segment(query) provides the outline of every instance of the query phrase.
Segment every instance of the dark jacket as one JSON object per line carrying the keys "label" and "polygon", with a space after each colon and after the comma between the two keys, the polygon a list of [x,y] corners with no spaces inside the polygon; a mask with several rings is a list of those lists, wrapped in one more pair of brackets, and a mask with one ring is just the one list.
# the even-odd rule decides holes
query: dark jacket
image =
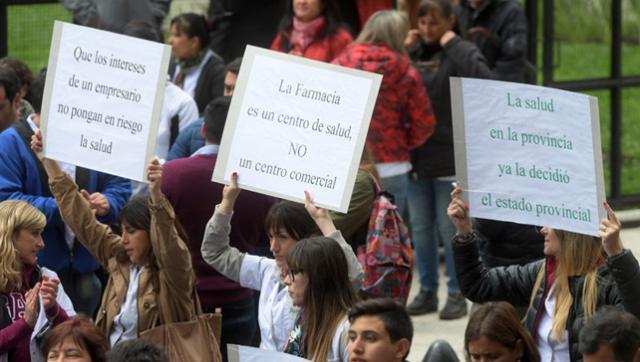
{"label": "dark jacket", "polygon": [[[225,71],[225,64],[222,58],[215,53],[211,52],[212,56],[208,58],[198,78],[194,94],[194,99],[198,107],[199,114],[202,115],[207,104],[214,99],[223,95]],[[175,81],[176,74],[175,72],[176,66],[175,62],[171,62],[169,72],[172,78],[172,81]]]}
{"label": "dark jacket", "polygon": [[455,175],[455,168],[451,111],[451,101],[449,77],[491,78],[491,73],[485,59],[475,45],[456,36],[447,43],[444,48],[437,44],[431,45],[425,44],[420,38],[416,47],[410,49],[409,54],[414,65],[421,74],[423,82],[428,92],[436,119],[436,126],[433,134],[427,142],[412,152],[413,169],[421,177],[431,178]]}
{"label": "dark jacket", "polygon": [[516,82],[531,81],[532,75],[535,71],[526,60],[527,46],[527,21],[524,13],[518,2],[514,0],[487,0],[477,9],[471,8],[467,1],[460,1],[459,27],[463,37],[475,43],[487,59],[489,66],[492,70],[494,79]]}
{"label": "dark jacket", "polygon": [[[485,268],[479,260],[476,239],[468,243],[453,242],[453,248],[457,277],[462,293],[473,302],[480,303],[491,301],[507,301],[516,306],[527,306],[529,302],[538,272],[545,262],[541,260],[524,265],[514,265],[506,267]],[[640,270],[638,262],[628,249],[620,255],[608,258],[606,262],[598,271],[598,285],[597,308],[604,305],[613,305],[620,306],[637,317],[640,317]],[[569,350],[572,361],[583,361],[578,349],[578,337],[585,320],[582,298],[584,277],[577,276],[569,278],[569,287],[574,300],[567,321]],[[547,289],[552,285],[547,285],[547,275],[545,270],[545,278],[536,293],[534,301],[525,318],[525,326],[535,337],[538,321],[538,312],[543,304]]]}
{"label": "dark jacket", "polygon": [[532,225],[526,225],[510,222],[485,219],[475,219],[474,228],[486,242],[482,258],[486,267],[506,266],[514,264],[523,265],[543,258],[544,236]]}

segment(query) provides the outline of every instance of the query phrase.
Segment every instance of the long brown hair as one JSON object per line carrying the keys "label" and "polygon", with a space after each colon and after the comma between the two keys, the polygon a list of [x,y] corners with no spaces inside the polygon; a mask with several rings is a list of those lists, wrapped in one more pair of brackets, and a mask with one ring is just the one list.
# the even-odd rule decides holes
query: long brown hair
{"label": "long brown hair", "polygon": [[346,318],[349,310],[357,301],[357,295],[349,280],[347,260],[341,247],[335,240],[325,237],[314,237],[298,241],[287,256],[287,264],[291,274],[304,273],[308,276],[308,282],[301,311],[304,316],[301,328],[306,348],[306,357],[317,362],[326,362],[331,348],[333,338],[338,327]]}
{"label": "long brown hair", "polygon": [[[596,310],[597,298],[597,270],[603,259],[603,250],[600,238],[592,236],[561,230],[553,229],[560,242],[560,250],[555,275],[555,286],[553,292],[556,299],[552,325],[552,335],[555,340],[561,340],[566,329],[566,324],[574,296],[571,295],[569,287],[569,277],[576,276],[584,276],[582,298],[584,310],[585,320],[589,320]],[[530,300],[530,309],[533,305],[537,292],[541,285],[545,275],[545,267],[543,263],[535,281]]]}
{"label": "long brown hair", "polygon": [[482,337],[485,337],[495,342],[499,343],[510,350],[514,350],[517,346],[518,342],[522,343],[523,351],[521,361],[526,362],[540,362],[540,357],[537,348],[532,338],[528,332],[520,322],[515,308],[510,304],[506,302],[490,302],[481,306],[471,315],[465,331],[465,340],[464,345],[465,353],[469,359],[469,343]]}

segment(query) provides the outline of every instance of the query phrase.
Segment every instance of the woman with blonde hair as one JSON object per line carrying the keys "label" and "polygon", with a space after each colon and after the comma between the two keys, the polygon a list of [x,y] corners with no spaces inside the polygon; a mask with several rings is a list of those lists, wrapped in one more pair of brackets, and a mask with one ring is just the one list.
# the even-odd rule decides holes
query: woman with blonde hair
{"label": "woman with blonde hair", "polygon": [[601,305],[617,305],[640,318],[640,268],[631,251],[624,249],[619,234],[621,225],[613,211],[605,201],[604,206],[607,212],[607,218],[602,220],[598,237],[545,227],[540,230],[545,239],[544,248],[545,259],[522,266],[516,265],[486,269],[478,258],[477,237],[473,230],[468,208],[458,196],[459,188],[452,193],[452,200],[447,211],[456,228],[453,246],[458,280],[463,293],[468,299],[478,303],[501,300],[508,301],[516,306],[530,306],[523,322],[536,342],[542,361],[583,361],[578,349],[579,332],[584,322],[590,319]]}
{"label": "woman with blonde hair", "polygon": [[409,185],[409,173],[412,169],[410,151],[423,144],[430,136],[434,130],[435,120],[431,107],[430,101],[418,72],[412,65],[404,45],[404,40],[409,28],[408,20],[404,14],[397,11],[377,11],[368,21],[358,37],[333,63],[344,66],[377,73],[383,76],[368,134],[366,145],[371,151],[384,188],[395,196],[396,205],[403,211]]}
{"label": "woman with blonde hair", "polygon": [[24,201],[9,200],[0,203],[0,361],[42,361],[42,356],[39,350],[40,337],[49,329],[75,315],[72,303],[64,291],[56,273],[37,264],[37,253],[44,245],[41,235],[46,223],[46,216],[37,209]]}

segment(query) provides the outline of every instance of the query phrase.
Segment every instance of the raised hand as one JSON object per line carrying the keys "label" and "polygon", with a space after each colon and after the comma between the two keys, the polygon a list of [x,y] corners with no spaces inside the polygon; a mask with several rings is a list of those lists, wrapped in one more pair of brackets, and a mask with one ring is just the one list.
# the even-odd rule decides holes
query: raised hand
{"label": "raised hand", "polygon": [[304,191],[305,199],[305,207],[310,216],[315,221],[319,228],[322,232],[325,237],[337,230],[327,210],[323,208],[318,207],[314,204],[310,194],[308,191]]}
{"label": "raised hand", "polygon": [[39,313],[39,293],[41,285],[38,282],[31,290],[27,291],[25,296],[26,300],[24,314],[23,318],[28,325],[33,329],[35,326]]}
{"label": "raised hand", "polygon": [[162,197],[160,186],[161,186],[162,173],[163,167],[158,159],[155,158],[149,162],[147,169],[147,178],[150,183],[149,186],[149,194],[151,199],[154,203],[159,201]]}
{"label": "raised hand", "polygon": [[238,175],[235,171],[231,175],[229,185],[224,186],[222,196],[222,200],[218,208],[221,213],[228,215],[232,213],[236,200],[242,190],[238,187]]}
{"label": "raised hand", "polygon": [[620,239],[620,234],[621,224],[614,212],[605,200],[604,207],[607,213],[607,218],[602,219],[599,230],[599,234],[602,240],[603,247],[608,256],[613,256],[621,254],[624,250],[624,248]]}
{"label": "raised hand", "polygon": [[410,48],[414,47],[417,42],[420,35],[419,30],[415,29],[410,29],[412,30],[409,30],[406,37],[404,41],[404,44],[405,48]]}
{"label": "raised hand", "polygon": [[42,298],[43,302],[43,306],[46,310],[50,310],[57,306],[57,297],[58,287],[61,282],[57,279],[50,279],[46,276],[43,276],[43,280],[40,289],[40,294]]}
{"label": "raised hand", "polygon": [[32,137],[30,146],[32,150],[37,156],[42,163],[48,175],[51,179],[63,174],[63,172],[60,168],[57,162],[51,160],[44,157],[43,150],[43,144],[41,130],[37,129]]}
{"label": "raised hand", "polygon": [[468,235],[473,231],[472,227],[472,223],[471,219],[469,215],[468,204],[467,206],[461,198],[460,200],[459,194],[462,190],[459,188],[455,188],[451,195],[451,201],[446,212],[454,225],[456,229],[457,234],[462,235]]}

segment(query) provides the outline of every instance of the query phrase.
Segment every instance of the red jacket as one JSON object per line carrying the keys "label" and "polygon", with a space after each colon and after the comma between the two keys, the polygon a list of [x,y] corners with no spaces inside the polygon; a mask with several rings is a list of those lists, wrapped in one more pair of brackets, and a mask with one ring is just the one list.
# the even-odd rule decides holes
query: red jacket
{"label": "red jacket", "polygon": [[305,58],[326,62],[330,62],[340,54],[353,40],[351,34],[343,28],[338,28],[332,36],[326,36],[315,40],[303,51],[297,48],[293,48],[289,40],[291,31],[279,32],[271,45],[271,49],[274,50],[287,53],[292,52],[301,54]]}
{"label": "red jacket", "polygon": [[434,131],[436,121],[432,111],[430,100],[424,87],[420,75],[412,65],[408,57],[399,54],[384,46],[358,43],[354,43],[345,50],[333,63],[344,66],[382,74],[383,76],[367,137],[367,146],[373,154],[376,162],[394,162],[410,160],[410,150],[422,145]]}

